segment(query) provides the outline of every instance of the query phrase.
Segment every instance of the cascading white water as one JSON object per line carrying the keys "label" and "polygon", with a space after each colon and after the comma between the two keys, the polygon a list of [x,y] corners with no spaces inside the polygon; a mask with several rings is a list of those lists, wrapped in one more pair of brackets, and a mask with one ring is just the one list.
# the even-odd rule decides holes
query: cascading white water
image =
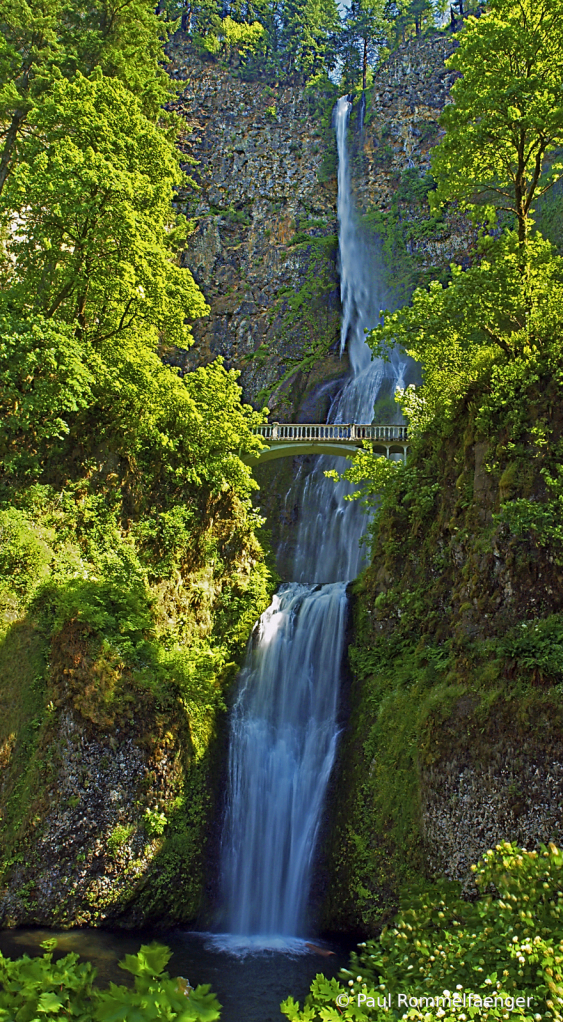
{"label": "cascading white water", "polygon": [[258,624],[241,676],[238,696],[232,713],[229,761],[229,799],[225,825],[223,851],[227,868],[225,876],[225,906],[231,934],[261,936],[260,945],[272,944],[271,937],[293,937],[303,933],[310,876],[323,801],[336,750],[339,680],[343,649],[347,603],[344,583],[315,587],[290,583],[282,587]]}
{"label": "cascading white water", "polygon": [[[221,946],[233,949],[292,946],[290,939],[304,934],[311,873],[326,790],[337,746],[339,682],[345,635],[347,581],[355,577],[361,566],[360,540],[367,521],[357,504],[343,501],[349,485],[325,479],[325,468],[346,469],[346,459],[321,457],[304,484],[294,577],[297,581],[283,585],[253,632],[231,717],[228,794],[222,845],[222,880],[223,916],[231,937],[218,939]],[[345,96],[335,107],[335,127],[339,154],[338,193],[342,310],[342,346],[348,345],[352,374],[333,404],[330,419],[336,422],[370,422],[383,379],[400,386],[403,364],[372,362],[364,331],[377,323],[383,294],[373,262],[357,224],[351,193],[346,140],[350,104]]]}
{"label": "cascading white water", "polygon": [[[383,387],[390,393],[403,386],[406,360],[397,353],[392,353],[390,362],[372,358],[365,331],[377,325],[386,296],[378,253],[368,245],[358,222],[351,189],[347,140],[351,103],[343,96],[335,106],[334,121],[338,154],[338,214],[342,317],[341,328],[341,352],[347,346],[352,373],[333,403],[328,421],[347,423],[371,423],[375,403]],[[308,475],[304,483],[300,503],[302,510],[295,549],[293,573],[297,580],[323,582],[356,577],[363,566],[365,555],[361,542],[366,526],[366,516],[358,502],[344,500],[355,488],[344,482],[335,483],[325,477],[325,471],[335,469],[341,474],[350,466],[345,458],[320,457],[313,472]],[[397,405],[394,416],[397,422],[403,421]]]}

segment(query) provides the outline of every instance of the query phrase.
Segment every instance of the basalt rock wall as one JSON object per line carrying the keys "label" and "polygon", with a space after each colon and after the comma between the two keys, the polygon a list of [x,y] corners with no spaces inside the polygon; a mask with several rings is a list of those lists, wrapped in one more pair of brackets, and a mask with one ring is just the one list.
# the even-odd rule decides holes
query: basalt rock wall
{"label": "basalt rock wall", "polygon": [[[166,356],[186,369],[221,355],[229,366],[240,370],[245,399],[259,406],[268,403],[272,420],[325,422],[333,398],[349,370],[346,354],[340,357],[340,305],[338,268],[336,150],[330,115],[338,92],[317,93],[295,85],[276,86],[241,79],[239,70],[196,56],[180,33],[170,48],[171,74],[183,84],[176,106],[186,125],[181,148],[197,164],[185,166],[198,185],[197,193],[188,188],[178,196],[178,204],[194,221],[195,228],[184,257],[211,307],[210,315],[194,324],[195,344],[189,352],[169,352]],[[455,75],[444,66],[456,43],[450,33],[438,33],[406,43],[379,69],[365,101],[356,97],[350,119],[349,141],[353,192],[375,273],[383,280],[388,306],[406,301],[414,286],[446,272],[451,259],[466,260],[474,235],[460,214],[430,215],[428,204],[430,153],[440,134],[438,121]],[[300,487],[292,485],[298,472],[302,478],[312,465],[311,459],[283,460],[257,469],[260,505],[270,527],[274,548],[292,549],[296,523],[302,511]]]}
{"label": "basalt rock wall", "polygon": [[366,235],[375,239],[380,250],[380,272],[388,285],[390,303],[396,306],[407,301],[414,287],[444,274],[452,261],[467,263],[476,233],[463,215],[454,209],[431,214],[427,198],[434,185],[431,173],[431,151],[444,133],[439,125],[440,114],[450,99],[450,91],[457,73],[445,66],[456,45],[456,38],[450,33],[435,32],[421,38],[408,40],[379,69],[365,100],[356,101],[351,119],[352,192]]}
{"label": "basalt rock wall", "polygon": [[[189,352],[164,353],[186,370],[221,355],[229,367],[239,368],[245,398],[258,405],[268,402],[273,418],[303,421],[324,421],[333,393],[349,370],[346,355],[340,357],[340,301],[339,297],[336,153],[330,115],[338,90],[319,92],[297,85],[269,85],[261,81],[244,81],[239,70],[196,55],[180,32],[170,45],[171,75],[183,84],[175,106],[185,124],[181,147],[186,156],[185,168],[197,183],[198,191],[187,188],[178,196],[178,208],[193,218],[195,228],[183,257],[212,308],[209,316],[194,324],[195,345]],[[431,147],[439,140],[438,119],[455,75],[443,67],[456,42],[451,35],[437,32],[426,38],[406,42],[377,72],[366,99],[356,98],[350,120],[352,188],[368,245],[373,246],[375,271],[388,282],[389,305],[401,303],[416,284],[444,272],[452,259],[464,260],[474,237],[466,221],[457,214],[431,217],[427,201]]]}
{"label": "basalt rock wall", "polygon": [[258,404],[268,400],[278,416],[296,416],[302,392],[314,385],[320,361],[323,380],[345,375],[347,363],[335,354],[339,332],[339,288],[337,268],[336,180],[322,120],[326,97],[318,97],[317,107],[303,88],[242,81],[235,72],[214,61],[200,61],[180,36],[171,48],[172,75],[186,83],[176,105],[186,125],[181,149],[197,163],[187,168],[198,186],[198,192],[188,189],[179,197],[179,206],[195,219],[195,229],[184,258],[211,307],[210,316],[194,324],[195,346],[179,358],[185,369],[221,355],[229,367],[239,368],[245,397]]}

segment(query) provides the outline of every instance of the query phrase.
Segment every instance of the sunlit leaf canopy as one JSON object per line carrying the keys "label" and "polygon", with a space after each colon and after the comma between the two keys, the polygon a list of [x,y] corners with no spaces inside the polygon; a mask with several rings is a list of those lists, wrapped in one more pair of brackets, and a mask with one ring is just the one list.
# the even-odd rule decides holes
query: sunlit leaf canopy
{"label": "sunlit leaf canopy", "polygon": [[534,205],[540,196],[558,180],[563,171],[560,149],[563,144],[563,7],[559,0],[519,0],[515,3],[504,0],[489,0],[486,12],[478,19],[470,17],[459,38],[459,46],[447,64],[462,75],[452,89],[451,103],[447,106],[440,120],[447,134],[433,155],[433,170],[439,182],[436,197],[437,202],[456,200],[473,211],[476,217],[494,219],[496,208],[512,214],[517,220],[520,239],[525,237]]}
{"label": "sunlit leaf canopy", "polygon": [[[252,429],[264,417],[242,402],[236,371],[226,371],[220,360],[183,375],[159,356],[186,348],[192,343],[191,324],[209,311],[205,298],[181,260],[193,226],[172,207],[178,189],[196,187],[180,166],[177,120],[164,108],[175,90],[165,70],[164,44],[174,24],[143,0],[92,5],[46,0],[38,5],[6,3],[0,14],[0,118],[3,126],[0,154],[0,361],[2,369],[0,450],[7,493],[31,485],[100,487],[127,530],[147,514],[170,515],[203,531],[219,519],[247,541],[256,521],[249,497],[256,484],[240,457],[261,447]],[[146,558],[161,542],[157,526],[142,533]],[[184,525],[178,529],[178,550],[187,543]]]}

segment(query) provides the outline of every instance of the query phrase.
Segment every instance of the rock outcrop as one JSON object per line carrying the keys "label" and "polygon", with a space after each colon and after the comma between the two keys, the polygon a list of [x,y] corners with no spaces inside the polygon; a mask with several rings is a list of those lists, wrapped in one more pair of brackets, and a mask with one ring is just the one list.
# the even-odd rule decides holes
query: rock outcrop
{"label": "rock outcrop", "polygon": [[435,33],[422,38],[408,40],[383,64],[376,74],[365,105],[360,101],[352,117],[353,130],[353,162],[352,185],[355,202],[367,230],[374,232],[387,242],[382,262],[391,282],[398,270],[405,278],[403,287],[398,293],[399,301],[408,298],[409,287],[426,279],[430,275],[436,277],[453,261],[460,262],[467,260],[476,235],[465,217],[450,208],[446,214],[431,216],[426,200],[426,193],[433,185],[430,175],[432,150],[444,132],[439,125],[439,116],[447,102],[457,74],[444,65],[457,44],[450,33]]}
{"label": "rock outcrop", "polygon": [[[11,858],[2,857],[0,877],[0,926],[37,925],[59,926],[112,925],[128,928],[161,921],[192,922],[201,908],[204,883],[204,845],[210,831],[205,819],[216,787],[216,767],[194,749],[193,722],[181,698],[171,692],[165,702],[107,655],[93,656],[91,630],[75,621],[68,624],[52,641],[44,656],[50,660],[44,690],[24,659],[21,665],[22,700],[30,699],[27,690],[33,688],[38,699],[33,727],[14,732],[12,746],[4,749],[0,786],[3,826],[11,829],[16,852]],[[3,647],[14,642],[13,632],[4,640]],[[4,670],[7,649],[1,649]]]}

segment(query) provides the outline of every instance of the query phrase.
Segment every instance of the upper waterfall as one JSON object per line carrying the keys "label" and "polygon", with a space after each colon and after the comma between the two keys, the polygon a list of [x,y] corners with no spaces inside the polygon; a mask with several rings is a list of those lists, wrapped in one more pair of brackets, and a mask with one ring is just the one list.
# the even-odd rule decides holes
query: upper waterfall
{"label": "upper waterfall", "polygon": [[[332,404],[328,420],[335,423],[372,422],[374,415],[374,405],[383,390],[388,394],[403,386],[407,359],[394,354],[388,363],[371,357],[371,351],[366,342],[366,331],[378,324],[386,293],[381,255],[377,247],[369,244],[359,222],[352,193],[348,144],[348,130],[351,104],[345,95],[335,105],[334,120],[338,157],[338,189],[339,251],[342,307],[341,348],[347,347],[352,372]],[[350,464],[343,458],[321,456],[313,470],[302,482],[301,508],[294,561],[294,577],[300,581],[328,582],[354,579],[364,565],[365,553],[360,540],[367,527],[367,518],[359,503],[345,500],[354,488],[346,482],[335,483],[324,475],[327,470],[335,469],[341,474]]]}
{"label": "upper waterfall", "polygon": [[[381,271],[359,225],[351,185],[349,152],[347,138],[352,105],[346,96],[338,100],[333,114],[338,156],[338,179],[337,210],[339,230],[340,289],[342,312],[340,339],[341,354],[347,346],[353,377],[357,378],[371,364],[371,352],[365,341],[365,330],[377,325],[384,300],[385,292]],[[373,405],[367,406],[368,395],[366,393],[361,414],[357,421],[371,421],[373,414]]]}
{"label": "upper waterfall", "polygon": [[338,171],[337,210],[339,225],[340,287],[342,311],[340,342],[341,355],[345,348],[349,330],[354,299],[353,283],[354,248],[356,240],[355,226],[351,212],[352,205],[348,149],[346,141],[351,104],[346,96],[339,98],[334,111],[334,119],[338,156]]}

